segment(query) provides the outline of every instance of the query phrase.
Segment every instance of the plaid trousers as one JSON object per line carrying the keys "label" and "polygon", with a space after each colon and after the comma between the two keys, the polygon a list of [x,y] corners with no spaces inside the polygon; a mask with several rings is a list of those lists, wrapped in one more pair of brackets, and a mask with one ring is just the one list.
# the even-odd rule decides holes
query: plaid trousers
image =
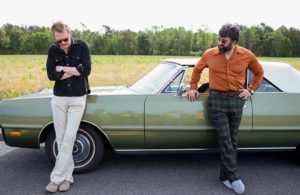
{"label": "plaid trousers", "polygon": [[217,131],[218,141],[219,145],[219,149],[221,160],[220,181],[230,180],[231,182],[239,179],[239,176],[237,172],[237,161],[238,135],[238,130],[240,123],[244,106],[245,100],[241,98],[237,95],[231,96],[225,96],[218,93],[214,91],[210,91],[208,101],[209,115]]}

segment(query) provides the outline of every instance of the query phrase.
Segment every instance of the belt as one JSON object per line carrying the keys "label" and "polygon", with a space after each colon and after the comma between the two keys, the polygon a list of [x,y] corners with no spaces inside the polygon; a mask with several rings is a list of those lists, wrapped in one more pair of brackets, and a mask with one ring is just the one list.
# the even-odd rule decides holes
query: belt
{"label": "belt", "polygon": [[214,94],[218,94],[224,96],[239,96],[240,92],[238,91],[224,91],[214,90],[210,89],[210,92]]}

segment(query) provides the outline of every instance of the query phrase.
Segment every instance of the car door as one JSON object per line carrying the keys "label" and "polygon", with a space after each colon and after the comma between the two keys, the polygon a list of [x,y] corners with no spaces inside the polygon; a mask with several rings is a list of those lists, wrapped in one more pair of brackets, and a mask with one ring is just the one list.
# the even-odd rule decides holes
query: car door
{"label": "car door", "polygon": [[[216,132],[210,121],[208,116],[207,105],[208,93],[202,93],[195,102],[189,102],[186,98],[186,94],[181,95],[177,95],[174,90],[172,94],[172,90],[176,89],[176,81],[174,85],[174,80],[169,84],[173,86],[167,86],[165,91],[157,95],[149,95],[145,102],[145,128],[146,148],[151,149],[190,149],[211,148],[215,148],[218,146]],[[240,146],[245,147],[249,146],[252,127],[252,109],[251,102],[250,100],[245,103],[243,116],[240,128],[239,137]],[[178,77],[183,76],[179,74]],[[179,86],[177,83],[177,90]]]}
{"label": "car door", "polygon": [[287,93],[283,92],[278,88],[266,79],[264,79],[261,86],[253,96],[252,98],[253,106],[253,125],[252,146],[257,147],[294,147],[300,143],[300,93]]}
{"label": "car door", "polygon": [[185,96],[177,96],[173,94],[162,94],[158,95],[152,95],[147,97],[145,108],[145,127],[146,147],[153,149],[195,148],[210,147],[215,147],[217,143],[214,129],[210,124],[207,113],[207,94],[200,96],[197,101],[192,103],[186,100]]}

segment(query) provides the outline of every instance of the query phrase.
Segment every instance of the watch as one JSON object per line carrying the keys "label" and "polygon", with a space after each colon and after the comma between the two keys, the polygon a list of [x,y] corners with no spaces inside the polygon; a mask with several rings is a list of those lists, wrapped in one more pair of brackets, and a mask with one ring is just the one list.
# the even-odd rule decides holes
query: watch
{"label": "watch", "polygon": [[254,94],[254,90],[251,88],[246,89],[249,91],[252,96]]}

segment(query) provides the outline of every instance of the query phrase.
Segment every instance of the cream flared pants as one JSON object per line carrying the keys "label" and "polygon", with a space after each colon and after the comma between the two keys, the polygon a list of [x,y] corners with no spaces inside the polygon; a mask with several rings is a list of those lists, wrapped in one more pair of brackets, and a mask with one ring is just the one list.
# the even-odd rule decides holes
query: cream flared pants
{"label": "cream flared pants", "polygon": [[55,166],[50,176],[50,181],[51,181],[59,185],[65,180],[70,181],[72,184],[74,181],[72,174],[74,169],[74,164],[72,152],[77,133],[84,111],[86,103],[86,96],[74,97],[63,97],[53,96],[51,103],[52,110],[53,114],[53,118],[57,144],[58,148],[58,154],[56,158]]}

